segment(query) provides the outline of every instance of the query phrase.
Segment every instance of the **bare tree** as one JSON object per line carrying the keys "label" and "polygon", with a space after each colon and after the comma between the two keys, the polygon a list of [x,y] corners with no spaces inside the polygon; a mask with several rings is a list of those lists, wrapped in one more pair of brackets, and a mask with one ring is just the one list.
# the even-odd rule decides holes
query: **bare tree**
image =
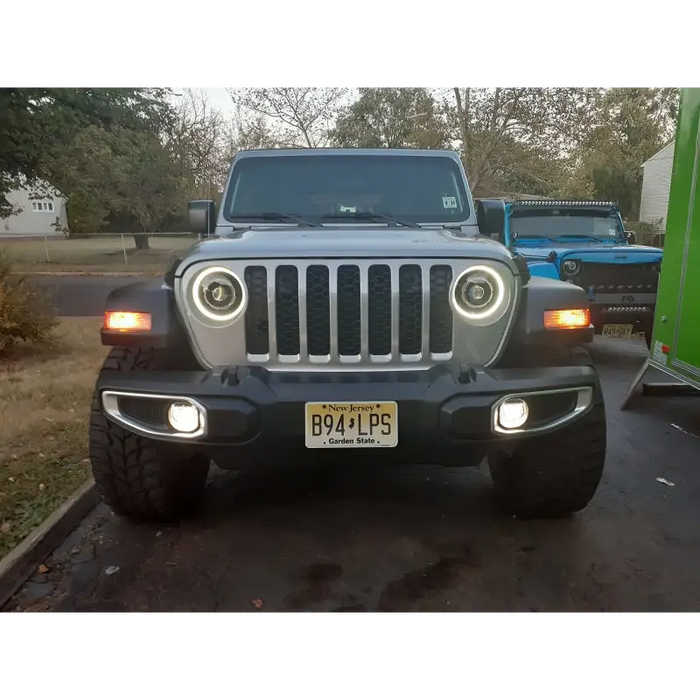
{"label": "bare tree", "polygon": [[213,192],[222,190],[227,171],[228,139],[228,124],[223,114],[218,110],[210,106],[206,93],[202,90],[184,89],[183,98],[177,108],[176,117],[165,136],[166,143],[174,159],[190,182],[193,197],[204,196],[210,197]]}
{"label": "bare tree", "polygon": [[264,88],[228,89],[233,101],[245,111],[255,114],[263,118],[263,122],[271,120],[279,145],[288,146],[304,146],[310,148],[327,145],[330,128],[342,100],[348,92],[346,88],[320,88],[300,87],[298,88]]}
{"label": "bare tree", "polygon": [[594,89],[562,88],[506,88],[455,88],[454,130],[456,138],[461,142],[463,157],[473,188],[494,188],[507,179],[522,184],[530,183],[538,189],[552,189],[560,176],[559,171],[583,132],[588,128],[598,92]]}

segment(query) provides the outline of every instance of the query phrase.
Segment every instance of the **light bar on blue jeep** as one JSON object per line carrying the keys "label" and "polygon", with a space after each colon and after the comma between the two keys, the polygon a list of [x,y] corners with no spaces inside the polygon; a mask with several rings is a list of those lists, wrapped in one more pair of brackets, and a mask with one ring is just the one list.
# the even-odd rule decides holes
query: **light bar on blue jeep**
{"label": "light bar on blue jeep", "polygon": [[520,206],[542,206],[546,207],[551,206],[582,206],[599,207],[603,206],[608,207],[617,207],[618,203],[614,201],[601,201],[587,200],[583,201],[571,200],[557,200],[536,199],[532,200],[517,200],[513,201],[513,205]]}

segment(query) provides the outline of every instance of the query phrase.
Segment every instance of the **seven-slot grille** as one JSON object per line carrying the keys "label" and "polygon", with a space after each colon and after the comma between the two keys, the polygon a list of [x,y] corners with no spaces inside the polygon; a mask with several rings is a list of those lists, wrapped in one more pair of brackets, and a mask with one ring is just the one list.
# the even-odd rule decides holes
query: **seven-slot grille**
{"label": "seven-slot grille", "polygon": [[659,277],[655,264],[617,264],[584,262],[580,273],[576,277],[571,278],[574,283],[586,289],[592,286],[594,291],[600,293],[652,293],[657,291]]}
{"label": "seven-slot grille", "polygon": [[299,362],[326,363],[337,361],[346,363],[365,362],[375,363],[416,362],[427,359],[446,360],[451,356],[453,336],[453,316],[448,296],[453,274],[451,266],[442,264],[422,264],[390,261],[358,264],[348,263],[319,264],[311,262],[305,265],[279,263],[253,264],[246,267],[243,277],[250,296],[245,317],[246,349],[250,362]]}

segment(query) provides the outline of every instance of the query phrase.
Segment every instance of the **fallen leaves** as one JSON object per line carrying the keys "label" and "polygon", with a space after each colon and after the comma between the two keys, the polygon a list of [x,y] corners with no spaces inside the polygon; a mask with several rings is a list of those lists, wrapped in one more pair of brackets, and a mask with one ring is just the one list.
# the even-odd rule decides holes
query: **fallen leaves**
{"label": "fallen leaves", "polygon": [[260,610],[263,606],[263,600],[258,598],[251,601],[255,608]]}

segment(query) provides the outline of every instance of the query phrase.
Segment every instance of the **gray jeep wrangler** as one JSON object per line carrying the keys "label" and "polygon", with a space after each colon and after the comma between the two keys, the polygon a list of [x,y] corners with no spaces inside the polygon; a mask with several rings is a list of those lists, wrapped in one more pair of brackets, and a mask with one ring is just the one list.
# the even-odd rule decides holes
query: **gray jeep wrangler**
{"label": "gray jeep wrangler", "polygon": [[240,152],[234,157],[218,214],[214,202],[198,200],[189,204],[190,227],[205,239],[174,260],[163,279],[135,282],[110,293],[100,338],[110,350],[96,382],[89,433],[91,466],[101,495],[115,512],[139,521],[182,517],[202,493],[211,460],[224,469],[242,470],[282,463],[293,467],[301,460],[331,466],[369,460],[378,469],[387,463],[475,466],[487,459],[497,498],[510,513],[523,517],[561,517],[586,507],[599,485],[606,457],[606,422],[599,378],[583,346],[594,338],[588,301],[583,289],[557,280],[530,277],[526,261],[495,240],[504,227],[504,205],[497,201],[483,201],[476,212],[460,157],[451,151],[307,149]]}

